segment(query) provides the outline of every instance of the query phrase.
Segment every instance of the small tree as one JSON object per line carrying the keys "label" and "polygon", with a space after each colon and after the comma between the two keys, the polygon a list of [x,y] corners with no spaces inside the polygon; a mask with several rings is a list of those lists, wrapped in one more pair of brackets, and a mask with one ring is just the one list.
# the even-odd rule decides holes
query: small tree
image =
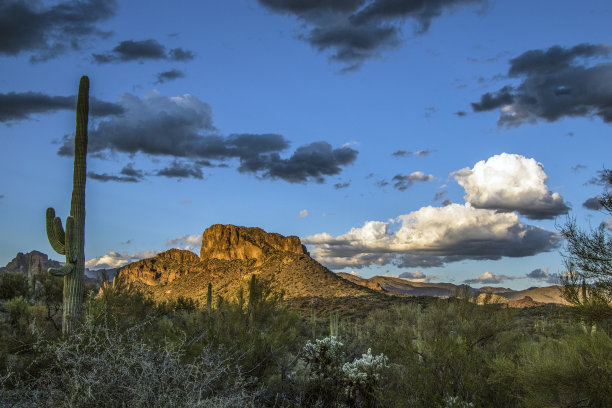
{"label": "small tree", "polygon": [[[612,301],[612,235],[610,231],[610,225],[603,223],[597,228],[585,231],[577,227],[575,219],[570,218],[559,230],[567,240],[563,255],[567,273],[562,278],[563,287],[562,296],[570,303],[582,307],[598,314],[609,312],[609,306]],[[599,200],[603,211],[612,216],[612,170],[604,170],[602,174],[604,182],[610,187]]]}

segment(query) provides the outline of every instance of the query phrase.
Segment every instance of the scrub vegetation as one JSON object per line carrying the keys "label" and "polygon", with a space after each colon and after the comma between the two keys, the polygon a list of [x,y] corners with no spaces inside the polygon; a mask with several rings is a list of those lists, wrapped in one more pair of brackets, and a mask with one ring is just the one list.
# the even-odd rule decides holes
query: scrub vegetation
{"label": "scrub vegetation", "polygon": [[202,304],[186,298],[160,304],[140,293],[110,286],[99,293],[91,286],[85,291],[81,325],[68,335],[61,332],[62,282],[44,274],[29,293],[25,282],[4,273],[0,285],[0,406],[15,407],[55,406],[60,407],[398,407],[612,407],[612,338],[612,320],[609,313],[587,321],[576,307],[551,305],[537,308],[511,309],[492,304],[477,305],[468,297],[415,302],[407,298],[384,307],[354,313],[346,306],[338,314],[316,310],[300,314],[290,309],[268,283],[253,277],[235,299],[224,299],[213,292]]}

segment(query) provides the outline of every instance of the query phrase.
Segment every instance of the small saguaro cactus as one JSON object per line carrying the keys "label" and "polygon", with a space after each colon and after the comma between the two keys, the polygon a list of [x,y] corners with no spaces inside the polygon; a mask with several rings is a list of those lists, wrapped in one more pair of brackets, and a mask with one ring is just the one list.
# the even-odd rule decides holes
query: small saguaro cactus
{"label": "small saguaro cactus", "polygon": [[65,265],[61,268],[49,268],[49,272],[54,276],[64,276],[62,333],[66,334],[71,332],[80,323],[81,319],[85,263],[84,251],[85,197],[87,138],[87,132],[89,101],[89,80],[88,76],[82,76],[80,80],[77,107],[75,142],[74,153],[73,187],[70,214],[67,218],[65,232],[60,218],[55,216],[54,208],[48,208],[46,212],[46,228],[49,241],[53,249],[66,257]]}

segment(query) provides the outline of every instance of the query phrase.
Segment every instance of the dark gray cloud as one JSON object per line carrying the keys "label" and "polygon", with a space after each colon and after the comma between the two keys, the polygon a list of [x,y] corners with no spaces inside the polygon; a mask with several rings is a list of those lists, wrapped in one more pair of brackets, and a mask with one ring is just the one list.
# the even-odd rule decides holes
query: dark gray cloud
{"label": "dark gray cloud", "polygon": [[433,181],[434,177],[431,175],[426,175],[420,171],[416,171],[408,175],[404,175],[398,174],[393,177],[394,187],[400,191],[404,191],[410,187],[416,182],[426,182]]}
{"label": "dark gray cloud", "polygon": [[549,268],[540,269],[542,268],[537,268],[526,274],[528,278],[553,284],[560,284],[560,274],[553,273],[549,273]]}
{"label": "dark gray cloud", "polygon": [[591,210],[595,210],[595,211],[599,210],[603,207],[601,203],[602,198],[599,196],[595,196],[597,197],[592,197],[587,199],[582,205],[584,207]]}
{"label": "dark gray cloud", "polygon": [[122,41],[109,52],[102,54],[92,54],[95,62],[100,64],[114,62],[120,62],[150,60],[164,60],[185,61],[193,59],[193,52],[179,48],[172,49],[166,53],[166,47],[161,44],[155,39],[148,39],[139,41],[130,40]]}
{"label": "dark gray cloud", "polygon": [[564,117],[577,117],[600,116],[605,123],[612,123],[612,83],[609,79],[612,75],[612,63],[600,62],[600,58],[609,58],[612,53],[612,47],[608,45],[581,44],[571,48],[555,46],[545,50],[530,50],[511,60],[507,77],[521,79],[519,86],[506,86],[494,93],[488,92],[482,95],[480,102],[472,103],[472,107],[475,112],[489,111],[500,108],[501,115],[498,121],[499,126],[518,126],[525,123],[532,123],[538,120],[556,121]]}
{"label": "dark gray cloud", "polygon": [[351,183],[349,182],[346,182],[342,183],[338,183],[334,184],[334,188],[337,189],[342,189],[347,188],[349,187]]}
{"label": "dark gray cloud", "polygon": [[[19,93],[12,92],[8,93],[0,93],[0,122],[8,122],[28,119],[32,114],[43,113],[52,113],[61,110],[75,110],[76,106],[76,96],[53,96],[41,93],[29,92]],[[91,114],[99,117],[122,114],[124,110],[120,105],[99,100],[94,97],[90,97],[90,110]]]}
{"label": "dark gray cloud", "polygon": [[169,81],[185,77],[185,74],[181,71],[176,69],[172,69],[172,70],[160,72],[157,76],[157,81],[155,82],[160,84]]}
{"label": "dark gray cloud", "polygon": [[508,75],[512,77],[536,75],[541,74],[549,74],[566,70],[571,67],[576,60],[580,58],[588,58],[600,56],[608,56],[612,51],[611,47],[604,45],[581,44],[570,48],[565,48],[558,46],[554,46],[546,50],[531,50],[524,53],[517,57],[510,60],[511,65],[509,70]]}
{"label": "dark gray cloud", "polygon": [[514,96],[512,93],[513,89],[509,86],[506,86],[494,93],[486,93],[481,96],[480,102],[471,104],[474,112],[479,112],[493,110],[501,107],[507,105],[514,103]]}
{"label": "dark gray cloud", "polygon": [[321,13],[334,11],[337,12],[352,12],[361,6],[365,0],[279,0],[259,0],[260,3],[266,7],[274,11],[283,13],[294,14],[300,16],[306,16],[312,13]]}
{"label": "dark gray cloud", "polygon": [[185,50],[180,47],[169,50],[168,59],[170,59],[176,61],[188,61],[194,59],[194,55],[192,51],[188,50]]}
{"label": "dark gray cloud", "polygon": [[344,166],[353,163],[357,156],[358,151],[346,146],[334,149],[325,140],[300,147],[287,159],[281,159],[278,153],[251,155],[241,158],[241,163],[238,169],[241,172],[259,173],[263,178],[280,179],[293,183],[302,183],[313,180],[319,183],[324,183],[324,176],[330,176],[339,174]]}
{"label": "dark gray cloud", "polygon": [[30,53],[30,62],[39,62],[54,58],[71,49],[79,49],[91,39],[98,37],[105,37],[110,34],[99,29],[98,24],[114,15],[117,5],[115,0],[97,0],[67,1],[56,3],[50,6],[44,5],[37,1],[11,0],[2,0],[0,4],[0,54],[14,56],[23,53]]}
{"label": "dark gray cloud", "polygon": [[436,193],[434,197],[434,201],[438,201],[443,199],[446,195],[447,193],[446,189],[445,191],[443,191]]}
{"label": "dark gray cloud", "polygon": [[169,167],[160,170],[155,174],[159,176],[164,176],[170,178],[190,178],[203,179],[203,174],[201,168],[197,164],[185,162],[174,160]]}
{"label": "dark gray cloud", "polygon": [[433,151],[426,149],[425,150],[421,150],[413,152],[409,151],[402,150],[398,150],[392,153],[392,157],[393,156],[397,158],[413,156],[424,157],[429,155]]}
{"label": "dark gray cloud", "polygon": [[304,22],[305,32],[298,37],[308,42],[320,52],[329,52],[331,60],[339,61],[345,65],[343,71],[351,71],[359,68],[365,60],[379,55],[382,50],[398,46],[402,42],[401,33],[403,24],[407,19],[415,23],[414,35],[421,35],[428,31],[432,21],[447,11],[468,4],[484,3],[484,0],[407,0],[403,1],[393,0],[340,0],[336,1],[322,0],[259,0],[260,4],[272,11],[295,16]]}
{"label": "dark gray cloud", "polygon": [[533,270],[526,275],[527,277],[532,279],[543,280],[548,278],[548,268],[543,269],[539,268]]}
{"label": "dark gray cloud", "polygon": [[143,180],[145,175],[143,171],[139,170],[133,168],[134,163],[129,163],[120,171],[119,175],[116,175],[104,173],[96,173],[91,171],[86,175],[91,179],[103,182],[113,181],[120,182],[127,182],[134,183],[139,182]]}
{"label": "dark gray cloud", "polygon": [[[131,94],[122,94],[119,104],[126,114],[101,121],[89,133],[88,154],[102,159],[116,153],[135,154],[139,153],[154,157],[164,157],[173,160],[170,166],[159,171],[155,175],[174,177],[191,177],[202,178],[201,167],[225,167],[228,160],[237,159],[239,163],[238,171],[245,173],[250,173],[262,178],[280,179],[293,183],[300,183],[310,181],[323,182],[325,177],[339,174],[343,167],[354,162],[359,152],[349,147],[332,148],[329,143],[322,141],[298,147],[289,158],[281,158],[280,153],[289,147],[289,141],[279,134],[234,134],[221,137],[213,124],[211,107],[191,94],[170,98],[151,92],[143,100]],[[71,157],[73,150],[72,136],[67,135],[57,154]]]}

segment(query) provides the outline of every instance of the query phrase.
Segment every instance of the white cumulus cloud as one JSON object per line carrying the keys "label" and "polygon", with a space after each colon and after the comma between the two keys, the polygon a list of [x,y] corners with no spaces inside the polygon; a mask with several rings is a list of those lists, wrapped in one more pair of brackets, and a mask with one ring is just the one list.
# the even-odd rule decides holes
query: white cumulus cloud
{"label": "white cumulus cloud", "polygon": [[297,217],[302,218],[304,218],[308,216],[309,214],[307,210],[308,209],[304,209],[299,212],[299,216]]}
{"label": "white cumulus cloud", "polygon": [[[353,228],[345,234],[334,237],[326,233],[321,233],[304,238],[303,242],[311,247],[310,253],[316,259],[332,269],[341,269],[346,267],[360,268],[375,264],[383,265],[391,263],[401,267],[427,267],[440,266],[446,263],[468,259],[499,259],[503,257],[518,257],[529,256],[554,249],[560,241],[558,234],[539,227],[522,224],[515,213],[476,208],[469,204],[451,204],[444,207],[425,207],[405,215],[401,215],[391,222],[367,221],[361,228]],[[390,227],[392,223],[400,223],[399,229],[393,232]]]}
{"label": "white cumulus cloud", "polygon": [[465,190],[467,194],[464,198],[476,208],[491,209],[502,211],[515,211],[531,219],[551,219],[559,215],[568,213],[568,208],[560,194],[551,192],[546,185],[547,177],[542,164],[534,159],[515,154],[502,153],[494,156],[485,161],[480,161],[471,169],[466,167],[451,174]]}
{"label": "white cumulus cloud", "polygon": [[185,234],[174,239],[169,239],[166,243],[166,247],[177,247],[181,249],[199,252],[201,248],[202,240],[202,234],[197,234],[191,235]]}
{"label": "white cumulus cloud", "polygon": [[111,251],[106,254],[99,257],[93,258],[85,262],[86,267],[93,270],[98,269],[118,268],[135,261],[155,256],[158,252],[154,251],[143,251],[138,253],[130,254],[123,252],[122,254],[115,251]]}

